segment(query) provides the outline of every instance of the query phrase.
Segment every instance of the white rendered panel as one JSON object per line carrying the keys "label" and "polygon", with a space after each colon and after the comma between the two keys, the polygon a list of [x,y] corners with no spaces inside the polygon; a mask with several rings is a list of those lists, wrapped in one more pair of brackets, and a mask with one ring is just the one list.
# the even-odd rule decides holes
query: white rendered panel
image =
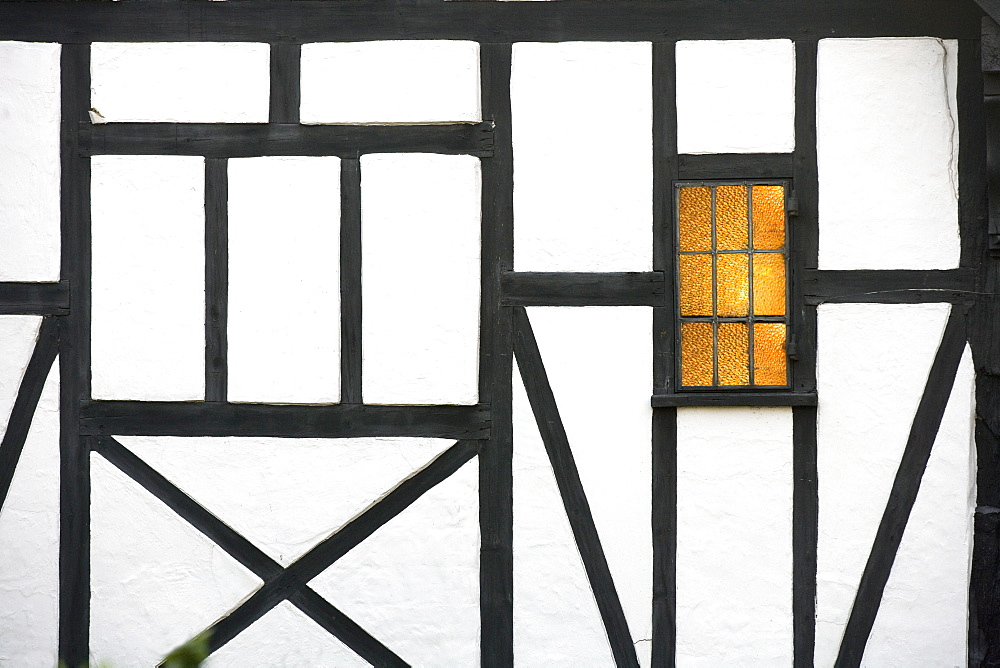
{"label": "white rendered panel", "polygon": [[119,437],[120,441],[177,486],[285,567],[313,546],[337,530],[453,444],[451,440],[403,438],[310,439],[226,437],[222,438]]}
{"label": "white rendered panel", "polygon": [[269,109],[269,45],[256,43],[188,43],[93,43],[91,51],[92,104],[103,117],[102,122],[267,122]]}
{"label": "white rendered panel", "polygon": [[0,281],[59,281],[60,217],[60,159],[59,144],[60,96],[60,44],[0,42],[0,145],[3,149],[0,153]]}
{"label": "white rendered panel", "polygon": [[312,581],[311,586],[408,663],[415,666],[479,666],[479,551],[478,460],[473,459],[445,480],[426,492],[411,505]]}
{"label": "white rendered panel", "polygon": [[818,262],[821,269],[942,269],[958,267],[960,248],[958,224],[958,136],[956,95],[958,42],[931,38],[898,39],[826,39],[819,42],[817,98],[820,245]]}
{"label": "white rendered panel", "polygon": [[37,316],[5,315],[0,317],[0,438],[6,432],[6,428],[22,379],[35,346],[42,318]]}
{"label": "white rendered panel", "polygon": [[792,412],[790,408],[678,408],[677,413],[677,524],[677,662],[679,666],[762,665],[791,667],[793,642],[792,615]]}
{"label": "white rendered panel", "polygon": [[125,666],[154,665],[175,647],[186,641],[234,608],[262,583],[206,537],[97,453],[91,457],[91,581],[90,650],[96,661]]}
{"label": "white rendered panel", "polygon": [[514,189],[515,269],[522,271],[643,271],[651,269],[652,171],[651,44],[643,43],[568,42],[551,44],[519,43],[513,45],[511,93],[515,178]]}
{"label": "white rendered panel", "polygon": [[[819,524],[817,564],[817,594],[816,665],[833,665],[861,577],[884,509],[950,308],[948,304],[886,305],[878,304],[820,305],[818,309],[817,388],[821,399],[818,411],[818,446]],[[946,505],[940,510],[951,521]]]}
{"label": "white rendered panel", "polygon": [[429,41],[408,40],[344,43],[316,43],[303,45],[301,69],[301,119],[303,123],[408,123],[480,120],[479,47],[477,42],[437,40]]}
{"label": "white rendered panel", "polygon": [[292,403],[326,403],[340,400],[340,286],[339,282],[340,160],[334,157],[261,157],[229,160],[229,310],[228,331],[229,373],[228,396],[231,401]]}
{"label": "white rendered panel", "polygon": [[[0,666],[53,666],[57,664],[58,628],[58,608],[59,476],[59,391],[58,360],[55,361],[43,390],[5,501],[0,512],[0,645]],[[0,355],[0,366],[9,367],[12,361],[19,365],[20,359]],[[0,347],[7,341],[0,335]]]}
{"label": "white rendered panel", "polygon": [[[650,441],[651,409],[649,405],[652,362],[651,311],[642,307],[603,307],[572,308],[551,307],[527,309],[559,411],[632,637],[636,643],[651,636],[652,537],[649,519],[651,467]],[[636,644],[639,654],[648,654],[649,643]]]}
{"label": "white rendered panel", "polygon": [[871,667],[902,665],[914,668],[967,665],[969,582],[976,494],[975,489],[974,405],[975,385],[971,352],[966,350],[936,439],[886,587],[864,655],[863,665]]}
{"label": "white rendered panel", "polygon": [[130,156],[99,156],[92,158],[92,318],[92,394],[96,399],[193,400],[204,399],[204,159],[196,157]]}
{"label": "white rendered panel", "polygon": [[722,41],[701,40],[678,42],[676,47],[678,152],[692,154],[723,153],[788,153],[795,149],[794,123],[795,109],[795,57],[793,41],[787,40],[742,40]]}
{"label": "white rendered panel", "polygon": [[366,404],[475,404],[478,399],[478,340],[480,293],[480,164],[475,157],[419,154],[376,154],[361,157],[362,195],[363,397]]}

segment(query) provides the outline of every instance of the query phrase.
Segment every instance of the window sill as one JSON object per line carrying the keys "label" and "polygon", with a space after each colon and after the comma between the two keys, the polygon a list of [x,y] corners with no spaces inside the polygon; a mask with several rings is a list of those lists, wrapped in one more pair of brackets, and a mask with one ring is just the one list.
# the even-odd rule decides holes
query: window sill
{"label": "window sill", "polygon": [[692,392],[652,395],[651,400],[651,407],[706,406],[813,406],[817,405],[817,394],[813,392],[797,392],[789,391],[767,392]]}

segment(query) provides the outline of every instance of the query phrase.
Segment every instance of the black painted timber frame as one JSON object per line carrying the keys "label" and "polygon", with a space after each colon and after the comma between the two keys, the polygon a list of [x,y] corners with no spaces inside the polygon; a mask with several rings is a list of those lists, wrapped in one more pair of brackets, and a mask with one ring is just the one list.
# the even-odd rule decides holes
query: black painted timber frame
{"label": "black painted timber frame", "polygon": [[[573,458],[531,329],[528,306],[648,306],[653,320],[653,396],[674,396],[672,257],[673,183],[680,179],[790,178],[800,206],[790,258],[797,361],[793,366],[793,391],[803,398],[815,389],[816,305],[833,302],[951,303],[952,316],[934,363],[848,625],[837,666],[858,666],[928,454],[963,346],[970,343],[977,371],[979,491],[970,597],[969,666],[1000,666],[1000,267],[989,255],[986,161],[987,129],[980,52],[982,10],[969,0],[623,0],[567,0],[551,3],[373,0],[199,2],[195,0],[148,0],[141,2],[0,2],[0,40],[61,42],[61,282],[48,284],[0,283],[0,313],[44,316],[0,452],[0,508],[43,384],[57,352],[61,385],[59,658],[73,667],[88,660],[90,452],[106,458],[265,581],[261,590],[215,626],[214,649],[285,598],[374,665],[406,665],[399,657],[303,583],[474,456],[479,459],[481,656],[484,667],[513,665],[512,375],[515,352],[618,666],[637,666],[635,652]],[[896,37],[929,36],[960,40],[959,70],[961,267],[950,271],[826,271],[817,269],[818,247],[815,99],[817,40],[827,37]],[[513,41],[651,41],[653,58],[653,272],[632,274],[517,273],[513,264],[513,157],[509,82]],[[479,156],[482,164],[482,261],[479,402],[478,406],[365,406],[360,393],[360,155],[374,151],[418,151]],[[342,401],[334,406],[235,405],[227,402],[227,261],[226,160],[249,155],[336,155],[341,157]],[[204,402],[102,402],[90,397],[90,156],[109,153],[205,156],[206,397]],[[407,435],[452,438],[458,443],[395,491],[285,570],[171,484],[113,438],[127,434],[321,436]],[[480,42],[483,122],[424,126],[300,126],[299,59],[303,42],[457,38]],[[254,41],[271,44],[269,121],[265,124],[90,123],[90,42]],[[790,155],[681,156],[677,154],[674,67],[677,40],[792,38],[796,47],[796,150]],[[674,666],[676,633],[677,405],[655,400],[652,420],[653,666]],[[802,400],[793,405],[793,587],[794,665],[813,666],[818,511],[815,400]],[[767,400],[744,394],[742,402],[764,405]],[[998,0],[979,1],[1000,13]]]}

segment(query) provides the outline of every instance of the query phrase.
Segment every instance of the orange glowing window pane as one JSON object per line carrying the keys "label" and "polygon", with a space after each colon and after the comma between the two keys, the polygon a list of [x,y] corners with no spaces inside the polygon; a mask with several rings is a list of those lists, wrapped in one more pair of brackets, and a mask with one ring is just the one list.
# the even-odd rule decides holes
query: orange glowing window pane
{"label": "orange glowing window pane", "polygon": [[748,246],[748,211],[747,186],[739,185],[731,185],[716,187],[716,250],[746,250]]}
{"label": "orange glowing window pane", "polygon": [[788,381],[787,376],[787,360],[785,347],[786,335],[786,325],[782,323],[758,323],[754,323],[754,380],[756,385],[786,385]]}
{"label": "orange glowing window pane", "polygon": [[712,255],[680,255],[679,260],[680,288],[680,307],[682,316],[712,316]]}
{"label": "orange glowing window pane", "polygon": [[754,315],[767,316],[784,316],[786,308],[786,295],[785,258],[783,253],[756,253],[753,257],[753,275]]}
{"label": "orange glowing window pane", "polygon": [[714,384],[713,338],[712,323],[683,323],[681,330],[681,356],[682,360],[681,377],[681,384],[685,386],[710,386]]}
{"label": "orange glowing window pane", "polygon": [[718,323],[718,377],[719,385],[749,385],[749,345],[748,326],[744,323]]}
{"label": "orange glowing window pane", "polygon": [[724,317],[745,316],[749,314],[749,256],[745,254],[721,254],[716,256],[717,268],[717,315]]}
{"label": "orange glowing window pane", "polygon": [[681,251],[711,251],[711,189],[706,187],[682,187],[679,193],[679,238]]}
{"label": "orange glowing window pane", "polygon": [[753,186],[752,191],[753,244],[755,249],[763,250],[778,249],[784,248],[785,240],[785,226],[784,187],[779,185],[766,185],[762,186]]}

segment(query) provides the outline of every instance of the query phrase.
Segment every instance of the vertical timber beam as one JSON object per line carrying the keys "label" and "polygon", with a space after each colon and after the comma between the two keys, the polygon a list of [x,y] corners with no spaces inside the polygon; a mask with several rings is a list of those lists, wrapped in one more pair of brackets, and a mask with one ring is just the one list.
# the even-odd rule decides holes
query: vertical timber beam
{"label": "vertical timber beam", "polygon": [[300,79],[301,45],[296,43],[271,43],[270,48],[270,80],[269,123],[298,123],[300,119]]}
{"label": "vertical timber beam", "polygon": [[218,402],[227,402],[228,369],[228,158],[206,158],[205,163],[205,308],[205,388],[207,401]]}

